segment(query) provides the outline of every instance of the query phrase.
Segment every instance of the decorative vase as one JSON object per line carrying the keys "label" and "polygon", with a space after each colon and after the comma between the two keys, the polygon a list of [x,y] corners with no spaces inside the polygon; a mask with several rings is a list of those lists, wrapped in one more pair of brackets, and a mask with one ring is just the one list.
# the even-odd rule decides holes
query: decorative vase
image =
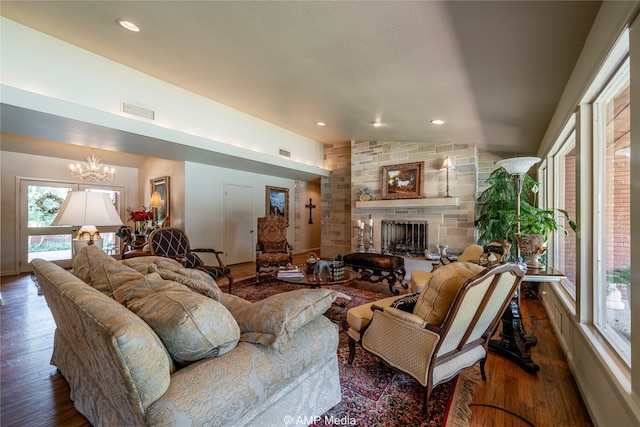
{"label": "decorative vase", "polygon": [[543,235],[539,234],[522,234],[517,237],[518,243],[518,247],[527,267],[536,269],[537,268],[544,268],[546,264],[540,263],[539,258],[546,252],[547,248],[545,244]]}
{"label": "decorative vase", "polygon": [[334,282],[335,281],[343,280],[345,271],[344,261],[333,261],[332,274]]}
{"label": "decorative vase", "polygon": [[362,194],[364,195],[360,195],[359,198],[360,201],[369,201],[371,198],[371,196],[366,194]]}

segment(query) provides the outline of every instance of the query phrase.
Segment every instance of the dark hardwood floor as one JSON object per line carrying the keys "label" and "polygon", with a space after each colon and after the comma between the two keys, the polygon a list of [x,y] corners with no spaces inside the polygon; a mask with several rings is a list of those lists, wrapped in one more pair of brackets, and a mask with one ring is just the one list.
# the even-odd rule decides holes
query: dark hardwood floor
{"label": "dark hardwood floor", "polygon": [[[1,277],[2,305],[0,309],[0,423],[1,427],[20,426],[89,426],[88,421],[73,408],[67,383],[55,367],[49,365],[55,326],[44,298],[39,295],[29,275]],[[527,330],[536,334],[539,343],[531,350],[533,359],[541,368],[537,374],[528,374],[510,361],[496,354],[490,354],[486,368],[488,380],[481,382],[474,396],[473,402],[492,406],[472,406],[471,426],[522,427],[533,425],[537,427],[593,426],[541,303],[536,300],[522,300],[522,313]],[[235,281],[254,275],[254,263],[231,266]],[[509,411],[529,420],[530,424],[505,411]],[[304,261],[304,254],[296,257],[296,262]]]}

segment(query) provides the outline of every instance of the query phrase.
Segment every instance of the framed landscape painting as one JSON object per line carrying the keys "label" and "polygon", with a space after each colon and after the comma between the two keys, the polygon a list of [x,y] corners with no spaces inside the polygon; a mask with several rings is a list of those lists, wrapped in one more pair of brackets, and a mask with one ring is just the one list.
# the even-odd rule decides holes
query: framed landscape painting
{"label": "framed landscape painting", "polygon": [[265,211],[266,215],[275,215],[284,217],[286,220],[287,228],[289,224],[289,213],[288,209],[289,199],[289,189],[280,187],[266,186],[266,202]]}
{"label": "framed landscape painting", "polygon": [[383,166],[382,176],[383,180],[382,185],[382,199],[403,199],[422,198],[423,192],[424,162],[415,162],[409,163]]}

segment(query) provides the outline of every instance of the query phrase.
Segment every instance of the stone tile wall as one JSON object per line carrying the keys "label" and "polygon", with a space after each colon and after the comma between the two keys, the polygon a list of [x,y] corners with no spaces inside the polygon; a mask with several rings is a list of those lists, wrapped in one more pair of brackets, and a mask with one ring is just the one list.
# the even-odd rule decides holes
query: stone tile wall
{"label": "stone tile wall", "polygon": [[[447,143],[379,142],[375,141],[359,142],[352,141],[350,146],[335,146],[325,148],[325,168],[332,170],[331,176],[322,179],[322,257],[328,257],[357,251],[358,242],[356,225],[359,219],[368,224],[370,218],[375,218],[374,235],[374,247],[380,252],[380,238],[377,226],[381,218],[426,219],[430,222],[429,251],[437,252],[436,244],[448,244],[450,252],[460,252],[475,241],[474,223],[476,212],[476,199],[486,186],[484,182],[495,166],[496,161],[506,157],[481,151],[473,145]],[[440,199],[444,197],[446,188],[446,172],[438,169],[447,155],[456,167],[449,171],[449,194],[459,200],[458,206],[433,206],[366,208],[356,208],[357,190],[365,184],[374,191],[373,200],[380,200],[382,191],[382,166],[424,161],[424,198]],[[369,246],[369,232],[365,229],[365,244]]]}

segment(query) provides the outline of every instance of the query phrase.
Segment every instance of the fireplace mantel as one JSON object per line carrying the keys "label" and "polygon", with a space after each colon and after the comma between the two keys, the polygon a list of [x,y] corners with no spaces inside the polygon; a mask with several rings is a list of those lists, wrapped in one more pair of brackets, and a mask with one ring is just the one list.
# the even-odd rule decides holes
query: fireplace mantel
{"label": "fireplace mantel", "polygon": [[358,208],[374,209],[414,207],[440,207],[459,206],[459,198],[455,197],[443,198],[439,197],[433,198],[407,199],[375,200],[365,201],[356,201],[355,207]]}

